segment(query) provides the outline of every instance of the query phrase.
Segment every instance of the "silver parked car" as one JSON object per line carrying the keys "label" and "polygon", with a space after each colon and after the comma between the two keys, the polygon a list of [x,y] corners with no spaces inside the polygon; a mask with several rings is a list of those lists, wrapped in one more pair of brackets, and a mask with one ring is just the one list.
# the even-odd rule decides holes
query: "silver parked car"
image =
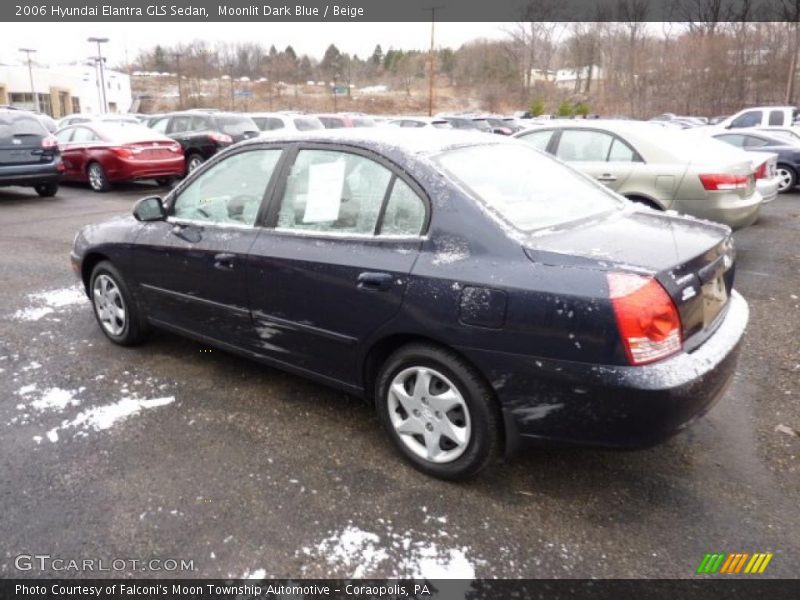
{"label": "silver parked car", "polygon": [[744,227],[756,222],[763,199],[757,189],[755,173],[751,159],[746,153],[705,136],[688,137],[686,133],[645,122],[629,121],[594,120],[590,122],[561,122],[518,133],[516,137],[559,158],[593,177],[618,193],[631,199],[663,210],[669,209],[726,224],[734,228]]}

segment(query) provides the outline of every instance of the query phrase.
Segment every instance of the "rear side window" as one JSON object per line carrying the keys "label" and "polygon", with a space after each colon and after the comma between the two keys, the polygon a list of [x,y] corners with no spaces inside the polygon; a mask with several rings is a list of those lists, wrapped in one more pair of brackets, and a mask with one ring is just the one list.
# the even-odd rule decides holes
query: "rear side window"
{"label": "rear side window", "polygon": [[762,115],[762,111],[747,111],[732,121],[731,127],[736,128],[757,126],[761,124]]}
{"label": "rear side window", "polygon": [[253,117],[253,120],[261,131],[268,131],[277,130],[283,128],[284,124],[282,120],[274,117]]}
{"label": "rear side window", "polygon": [[325,128],[343,128],[344,124],[343,120],[338,118],[332,117],[318,117],[323,124]]}
{"label": "rear side window", "polygon": [[296,118],[293,120],[295,126],[298,131],[305,131],[323,129],[323,127],[319,120],[311,118]]}
{"label": "rear side window", "polygon": [[0,116],[0,142],[10,143],[12,139],[29,136],[35,136],[44,137],[48,133],[39,120],[32,116],[23,114],[13,115],[4,114]]}
{"label": "rear side window", "polygon": [[192,116],[191,129],[194,131],[200,131],[209,129],[209,123],[207,117],[203,116]]}
{"label": "rear side window", "polygon": [[396,177],[386,207],[379,234],[388,235],[407,235],[414,236],[420,234],[424,225],[425,217],[425,205],[419,197],[405,181]]}
{"label": "rear side window", "polygon": [[610,135],[602,132],[582,130],[563,130],[558,145],[556,155],[561,159],[568,162],[605,162],[609,154],[610,148],[614,138]]}
{"label": "rear side window", "polygon": [[538,150],[545,151],[553,135],[553,130],[545,130],[541,131],[535,131],[529,134],[522,136],[519,139],[529,144]]}
{"label": "rear side window", "polygon": [[717,139],[731,145],[738,147],[743,147],[745,143],[745,136],[738,134],[732,134],[726,135],[716,136],[716,140]]}
{"label": "rear side window", "polygon": [[745,144],[744,144],[746,148],[751,148],[767,146],[769,142],[761,138],[753,136],[745,136]]}
{"label": "rear side window", "polygon": [[151,129],[159,133],[165,134],[167,130],[167,126],[169,122],[169,117],[165,117],[157,120],[149,125]]}
{"label": "rear side window", "polygon": [[258,131],[258,128],[254,122],[248,117],[232,116],[216,117],[216,121],[220,131],[228,135],[233,136],[241,135],[249,131]]}
{"label": "rear side window", "polygon": [[635,151],[627,144],[618,138],[614,138],[608,156],[608,162],[638,162],[638,157]]}
{"label": "rear side window", "polygon": [[56,136],[57,141],[62,144],[69,142],[72,138],[74,131],[73,129],[68,129],[57,132]]}
{"label": "rear side window", "polygon": [[783,111],[778,111],[772,110],[774,111],[770,111],[769,118],[769,126],[779,126],[783,125]]}
{"label": "rear side window", "polygon": [[319,150],[302,150],[298,154],[287,183],[279,214],[278,227],[290,229],[357,234],[374,234],[376,227],[381,205],[392,174],[389,170],[375,162],[362,156],[335,151]]}
{"label": "rear side window", "polygon": [[354,127],[375,127],[375,124],[373,120],[364,118],[354,118],[352,121]]}
{"label": "rear side window", "polygon": [[171,132],[176,133],[186,132],[191,130],[192,125],[190,116],[177,116],[173,118],[171,126]]}

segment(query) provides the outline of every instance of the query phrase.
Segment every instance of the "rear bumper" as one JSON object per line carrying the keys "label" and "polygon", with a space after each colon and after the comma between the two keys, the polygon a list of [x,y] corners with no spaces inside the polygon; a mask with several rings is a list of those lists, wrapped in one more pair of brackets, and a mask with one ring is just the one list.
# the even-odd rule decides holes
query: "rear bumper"
{"label": "rear bumper", "polygon": [[59,182],[62,178],[62,172],[57,167],[62,163],[58,162],[22,165],[8,165],[0,166],[0,186],[34,186],[40,184],[55,182]]}
{"label": "rear bumper", "polygon": [[776,176],[770,179],[763,179],[757,180],[757,189],[762,197],[762,204],[769,203],[777,198],[780,184],[780,177]]}
{"label": "rear bumper", "polygon": [[167,177],[175,177],[183,175],[185,170],[185,161],[183,156],[180,155],[173,158],[148,161],[139,161],[118,159],[115,165],[108,169],[107,174],[110,181],[118,181]]}
{"label": "rear bumper", "polygon": [[683,353],[652,365],[637,367],[596,365],[460,348],[487,375],[501,403],[505,423],[507,447],[510,454],[525,441],[543,441],[616,448],[640,448],[654,445],[672,436],[710,409],[723,395],[735,372],[741,340],[748,321],[748,305],[738,293],[733,292],[723,321],[705,343],[691,353]]}
{"label": "rear bumper", "polygon": [[757,188],[749,197],[743,198],[734,193],[718,192],[708,193],[707,197],[702,199],[680,199],[676,201],[675,209],[690,215],[722,223],[734,229],[745,227],[755,222],[758,218],[763,199]]}

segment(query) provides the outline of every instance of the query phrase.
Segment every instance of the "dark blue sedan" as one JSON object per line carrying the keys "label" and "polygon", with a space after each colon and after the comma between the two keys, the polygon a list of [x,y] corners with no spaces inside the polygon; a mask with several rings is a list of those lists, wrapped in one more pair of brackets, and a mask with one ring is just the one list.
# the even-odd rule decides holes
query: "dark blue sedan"
{"label": "dark blue sedan", "polygon": [[658,212],[630,203],[562,163],[516,140],[470,132],[384,130],[317,133],[240,143],[210,160],[165,197],[140,199],[132,216],[82,228],[75,241],[71,260],[91,299],[100,329],[115,343],[127,345],[140,341],[150,326],[166,329],[370,399],[396,448],[416,467],[439,478],[467,477],[527,441],[543,440],[621,448],[651,446],[683,428],[721,397],[735,370],[739,344],[749,316],[746,303],[733,289],[735,252],[728,227]]}
{"label": "dark blue sedan", "polygon": [[720,133],[712,136],[719,140],[748,151],[756,151],[771,152],[777,154],[777,173],[779,177],[779,193],[789,192],[797,186],[800,172],[800,144],[793,138],[768,131],[752,130],[748,128],[729,132]]}

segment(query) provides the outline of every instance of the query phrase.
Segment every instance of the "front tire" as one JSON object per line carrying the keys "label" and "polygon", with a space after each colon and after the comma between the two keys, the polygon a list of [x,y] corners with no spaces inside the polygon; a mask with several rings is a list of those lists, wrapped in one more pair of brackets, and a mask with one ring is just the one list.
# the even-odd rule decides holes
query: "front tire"
{"label": "front tire", "polygon": [[388,358],[381,369],[376,382],[376,400],[379,417],[395,446],[413,466],[429,475],[443,479],[456,480],[470,477],[489,465],[500,454],[501,438],[501,415],[492,391],[477,371],[459,356],[450,351],[429,344],[417,343],[402,347]]}
{"label": "front tire", "polygon": [[87,169],[87,175],[90,186],[94,191],[100,193],[108,191],[111,186],[104,168],[98,162],[92,162]]}
{"label": "front tire", "polygon": [[791,167],[787,165],[779,164],[777,170],[778,176],[780,177],[779,190],[778,188],[779,193],[785,193],[791,191],[796,187],[798,180],[797,172]]}
{"label": "front tire", "polygon": [[56,195],[59,188],[59,184],[55,182],[50,182],[48,183],[43,183],[35,185],[34,188],[37,193],[40,197],[52,197]]}
{"label": "front tire", "polygon": [[145,332],[145,321],[124,279],[118,270],[108,261],[102,261],[94,267],[90,280],[90,297],[98,324],[105,335],[114,343],[125,346],[132,345],[142,340]]}

